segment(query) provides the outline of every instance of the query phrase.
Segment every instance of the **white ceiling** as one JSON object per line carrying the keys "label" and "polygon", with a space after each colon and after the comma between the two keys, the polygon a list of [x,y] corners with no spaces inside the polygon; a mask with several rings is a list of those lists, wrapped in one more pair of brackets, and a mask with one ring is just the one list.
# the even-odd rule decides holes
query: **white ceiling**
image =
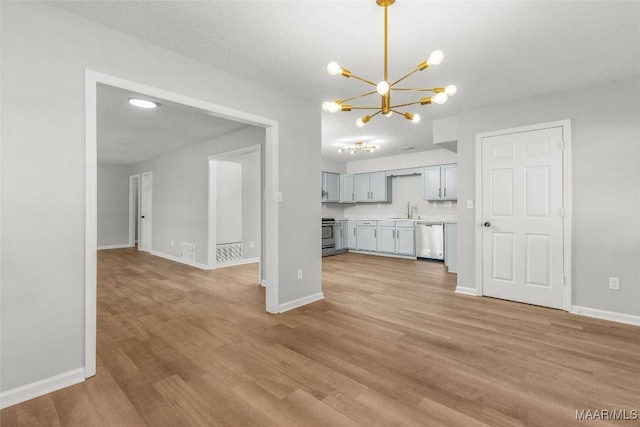
{"label": "white ceiling", "polygon": [[[99,84],[97,94],[97,154],[98,162],[116,164],[131,165],[194,144],[202,142],[247,126],[246,124],[231,121],[213,116],[204,111],[105,85]],[[153,109],[143,109],[129,104],[128,99],[134,97],[160,102],[160,107]]]}
{"label": "white ceiling", "polygon": [[[434,119],[452,116],[465,111],[569,88],[583,87],[640,74],[640,2],[634,1],[422,1],[398,0],[389,10],[389,71],[391,80],[409,71],[437,48],[446,53],[443,64],[412,76],[406,83],[411,86],[444,86],[454,82],[460,91],[444,105],[417,107],[423,121],[416,126],[398,117],[376,117],[362,130],[354,126],[358,113],[322,113],[323,157],[338,160],[351,159],[348,154],[337,155],[336,149],[346,142],[362,139],[381,145],[374,157],[400,154],[399,147],[414,146],[419,150],[431,150],[431,124]],[[68,1],[52,3],[71,12],[249,79],[317,102],[319,114],[321,101],[356,95],[369,87],[360,82],[326,74],[325,67],[333,59],[355,73],[375,82],[382,79],[382,9],[373,1],[326,1],[298,1],[100,2]],[[366,104],[378,102],[372,97]],[[394,104],[401,99],[394,94]]]}

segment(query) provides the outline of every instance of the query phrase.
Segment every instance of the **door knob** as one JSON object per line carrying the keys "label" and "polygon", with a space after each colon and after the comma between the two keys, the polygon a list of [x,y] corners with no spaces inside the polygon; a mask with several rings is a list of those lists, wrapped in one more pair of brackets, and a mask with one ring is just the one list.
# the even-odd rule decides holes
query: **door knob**
{"label": "door knob", "polygon": [[144,219],[146,217],[143,215],[140,217]]}
{"label": "door knob", "polygon": [[490,222],[486,222],[482,225],[484,225],[484,227],[490,227],[491,223],[490,225]]}

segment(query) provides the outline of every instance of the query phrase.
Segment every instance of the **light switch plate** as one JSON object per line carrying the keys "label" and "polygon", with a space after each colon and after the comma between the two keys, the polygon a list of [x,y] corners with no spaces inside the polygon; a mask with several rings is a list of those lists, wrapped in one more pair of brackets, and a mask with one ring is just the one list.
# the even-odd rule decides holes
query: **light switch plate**
{"label": "light switch plate", "polygon": [[467,200],[467,201],[466,205],[468,209],[473,209],[474,205],[473,200]]}

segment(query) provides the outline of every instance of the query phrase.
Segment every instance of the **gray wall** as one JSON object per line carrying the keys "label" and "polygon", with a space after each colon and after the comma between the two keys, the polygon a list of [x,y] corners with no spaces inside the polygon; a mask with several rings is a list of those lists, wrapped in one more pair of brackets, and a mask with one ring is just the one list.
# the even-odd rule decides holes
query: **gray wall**
{"label": "gray wall", "polygon": [[[279,205],[279,304],[321,292],[320,208],[317,193],[308,188],[320,188],[320,110],[315,103],[286,95],[60,10],[41,2],[1,2],[1,40],[2,186],[1,311],[0,390],[5,391],[82,367],[84,363],[85,295],[85,70],[90,69],[277,120],[279,132],[279,181],[283,199]],[[296,280],[297,268],[304,268],[304,280]],[[153,237],[163,243],[163,235]]]}
{"label": "gray wall", "polygon": [[[265,131],[261,128],[249,126],[237,131],[130,166],[130,175],[153,172],[153,187],[152,194],[153,212],[152,235],[152,250],[158,252],[176,257],[180,256],[180,242],[194,243],[196,247],[196,262],[204,265],[208,265],[208,240],[209,156],[255,145],[264,145]],[[255,241],[259,246],[260,238]],[[170,246],[173,239],[175,246]]]}
{"label": "gray wall", "polygon": [[[573,119],[573,174],[572,178],[573,192],[573,304],[586,307],[640,316],[640,77],[513,102],[459,115],[458,166],[459,191],[458,228],[458,285],[475,289],[475,214],[473,209],[466,209],[465,200],[475,198],[475,138],[477,133],[564,119]],[[610,276],[621,278],[621,291],[608,290],[608,280]]]}
{"label": "gray wall", "polygon": [[129,241],[129,166],[98,163],[97,174],[97,241],[98,247],[112,245],[128,245]]}

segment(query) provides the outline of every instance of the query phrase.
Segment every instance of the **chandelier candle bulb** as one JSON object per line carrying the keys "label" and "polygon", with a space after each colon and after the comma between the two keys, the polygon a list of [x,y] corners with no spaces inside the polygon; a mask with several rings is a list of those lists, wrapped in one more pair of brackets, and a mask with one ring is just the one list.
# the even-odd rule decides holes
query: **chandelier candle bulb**
{"label": "chandelier candle bulb", "polygon": [[427,59],[427,64],[430,66],[434,65],[438,65],[442,63],[444,58],[444,55],[442,51],[438,50],[432,52],[428,60]]}
{"label": "chandelier candle bulb", "polygon": [[385,81],[382,81],[377,84],[376,89],[379,94],[383,96],[387,94],[388,93],[390,88],[389,84]]}

